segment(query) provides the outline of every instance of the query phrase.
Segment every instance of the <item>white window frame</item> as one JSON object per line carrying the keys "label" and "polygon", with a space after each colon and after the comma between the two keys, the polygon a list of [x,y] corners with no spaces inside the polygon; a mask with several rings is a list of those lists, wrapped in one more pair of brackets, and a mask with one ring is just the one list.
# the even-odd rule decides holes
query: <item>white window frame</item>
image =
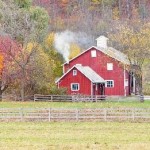
{"label": "white window frame", "polygon": [[[80,84],[78,83],[71,83],[71,91],[79,91],[80,89]],[[77,89],[73,89],[73,85],[77,85],[79,87]]]}
{"label": "white window frame", "polygon": [[129,83],[128,79],[125,79],[125,86],[127,87]]}
{"label": "white window frame", "polygon": [[107,63],[107,70],[113,70],[113,63]]}
{"label": "white window frame", "polygon": [[73,70],[73,76],[76,76],[77,74],[77,70]]}
{"label": "white window frame", "polygon": [[97,55],[96,50],[91,50],[91,57],[96,57]]}
{"label": "white window frame", "polygon": [[[109,88],[113,88],[114,86],[114,80],[105,80],[106,82],[105,83],[105,87]],[[112,82],[112,84],[109,84],[109,87],[107,82]],[[110,86],[111,85],[113,86]]]}

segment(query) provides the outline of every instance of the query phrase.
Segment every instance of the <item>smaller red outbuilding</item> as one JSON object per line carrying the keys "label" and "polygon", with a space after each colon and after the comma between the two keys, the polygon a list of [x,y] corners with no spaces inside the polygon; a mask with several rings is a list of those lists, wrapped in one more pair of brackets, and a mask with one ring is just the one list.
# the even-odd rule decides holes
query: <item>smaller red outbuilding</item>
{"label": "smaller red outbuilding", "polygon": [[[71,86],[68,88],[68,92],[72,94],[84,94],[89,95],[90,92],[90,95],[104,95],[104,90],[105,80],[101,77],[93,70],[89,67],[87,66],[83,66],[79,64],[77,64],[70,69],[60,78],[58,82],[58,86],[64,87],[68,87],[69,84]],[[88,88],[89,87],[91,88]]]}

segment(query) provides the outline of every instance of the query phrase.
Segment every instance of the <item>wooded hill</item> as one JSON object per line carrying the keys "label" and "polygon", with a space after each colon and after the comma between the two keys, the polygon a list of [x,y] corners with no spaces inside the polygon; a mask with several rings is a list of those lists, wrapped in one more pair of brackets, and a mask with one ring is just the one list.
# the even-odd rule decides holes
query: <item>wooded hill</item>
{"label": "wooded hill", "polygon": [[149,37],[150,29],[150,0],[34,0],[32,5],[37,5],[45,8],[48,12],[50,17],[49,28],[49,32],[60,32],[66,30],[68,30],[79,33],[78,32],[86,33],[86,35],[90,37],[90,43],[88,38],[87,43],[83,45],[79,43],[81,50],[87,48],[92,45],[89,44],[95,45],[95,39],[99,36],[103,34],[110,38],[109,44],[117,49],[125,52],[130,58],[134,59],[135,63],[139,65],[141,70],[144,74],[143,78],[144,82],[145,92],[146,94],[150,89],[150,81],[148,73],[149,67],[150,69],[149,62],[149,51],[150,47],[149,43],[150,35]]}
{"label": "wooded hill", "polygon": [[55,79],[62,75],[62,67],[61,65],[67,57],[71,59],[90,46],[95,45],[96,43],[95,39],[101,35],[106,35],[109,39],[108,45],[122,51],[139,66],[137,74],[137,78],[143,78],[144,82],[144,92],[147,93],[150,91],[150,81],[148,73],[150,66],[150,21],[150,0],[0,0],[0,18],[1,32],[0,46],[2,57],[2,63],[3,63],[0,86],[1,88],[0,94],[7,90],[7,93],[13,93],[17,95],[21,95],[23,101],[24,97],[24,93],[27,95],[36,93],[47,94],[56,94],[63,93],[65,89],[58,91],[55,85]]}
{"label": "wooded hill", "polygon": [[100,34],[102,32],[110,31],[111,30],[116,26],[116,22],[119,23],[117,22],[133,21],[138,19],[145,22],[149,21],[150,17],[150,1],[148,0],[34,0],[32,4],[37,5],[43,7],[47,10],[50,16],[50,30],[57,31],[57,32],[61,30],[70,29],[76,31],[84,31],[91,34],[96,36]]}

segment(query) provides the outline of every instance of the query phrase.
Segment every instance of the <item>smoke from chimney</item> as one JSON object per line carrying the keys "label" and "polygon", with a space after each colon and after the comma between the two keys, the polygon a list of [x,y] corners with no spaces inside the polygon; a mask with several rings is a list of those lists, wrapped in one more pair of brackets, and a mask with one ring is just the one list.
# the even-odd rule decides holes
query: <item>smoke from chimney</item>
{"label": "smoke from chimney", "polygon": [[69,59],[70,49],[70,44],[74,42],[75,41],[74,38],[74,34],[71,32],[67,30],[67,31],[62,32],[60,33],[56,33],[55,36],[54,45],[58,52],[63,55],[63,56],[66,62],[67,61],[68,63]]}
{"label": "smoke from chimney", "polygon": [[56,49],[59,53],[63,55],[63,59],[64,58],[66,62],[69,62],[70,49],[70,45],[73,43],[75,43],[81,47],[82,48],[87,48],[92,45],[93,39],[94,38],[92,38],[85,33],[81,32],[77,32],[77,33],[69,31],[70,30],[68,30],[58,33],[55,34],[54,45]]}

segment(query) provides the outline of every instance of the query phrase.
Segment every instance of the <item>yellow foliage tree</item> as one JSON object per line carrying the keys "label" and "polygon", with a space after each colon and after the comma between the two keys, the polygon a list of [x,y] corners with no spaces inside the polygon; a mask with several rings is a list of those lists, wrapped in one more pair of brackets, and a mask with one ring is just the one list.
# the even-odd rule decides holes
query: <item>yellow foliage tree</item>
{"label": "yellow foliage tree", "polygon": [[69,59],[71,59],[75,57],[80,54],[81,50],[81,48],[76,44],[74,43],[70,45],[70,52]]}
{"label": "yellow foliage tree", "polygon": [[52,48],[53,46],[55,34],[54,32],[51,32],[48,36],[45,41],[45,46],[49,48]]}
{"label": "yellow foliage tree", "polygon": [[50,86],[53,81],[52,74],[52,65],[48,55],[45,53],[41,46],[39,46],[38,49],[37,54],[36,52],[33,58],[30,63],[31,63],[32,66],[33,64],[33,70],[30,77],[32,80],[33,85],[34,83],[34,87],[37,93],[38,92],[45,94],[48,94],[50,90]]}
{"label": "yellow foliage tree", "polygon": [[[120,27],[117,32],[111,35],[110,34],[110,39],[111,39],[121,44],[121,47],[124,53],[127,55],[130,62],[130,71],[133,72],[136,79],[137,87],[140,95],[141,94],[143,93],[143,84],[142,80],[143,70],[143,66],[145,62],[146,61],[150,61],[150,24],[145,24],[141,27],[139,26],[132,27],[134,26],[120,26]],[[136,25],[138,25],[137,23]]]}
{"label": "yellow foliage tree", "polygon": [[45,40],[45,42],[43,46],[44,51],[48,54],[49,59],[51,63],[51,66],[53,74],[53,79],[57,78],[55,77],[60,77],[62,74],[62,66],[61,66],[63,62],[63,58],[61,54],[57,52],[57,51],[54,46],[54,42],[55,34],[54,32],[51,32],[47,37]]}
{"label": "yellow foliage tree", "polygon": [[113,10],[113,16],[112,16],[114,20],[119,20],[119,10],[116,6]]}

